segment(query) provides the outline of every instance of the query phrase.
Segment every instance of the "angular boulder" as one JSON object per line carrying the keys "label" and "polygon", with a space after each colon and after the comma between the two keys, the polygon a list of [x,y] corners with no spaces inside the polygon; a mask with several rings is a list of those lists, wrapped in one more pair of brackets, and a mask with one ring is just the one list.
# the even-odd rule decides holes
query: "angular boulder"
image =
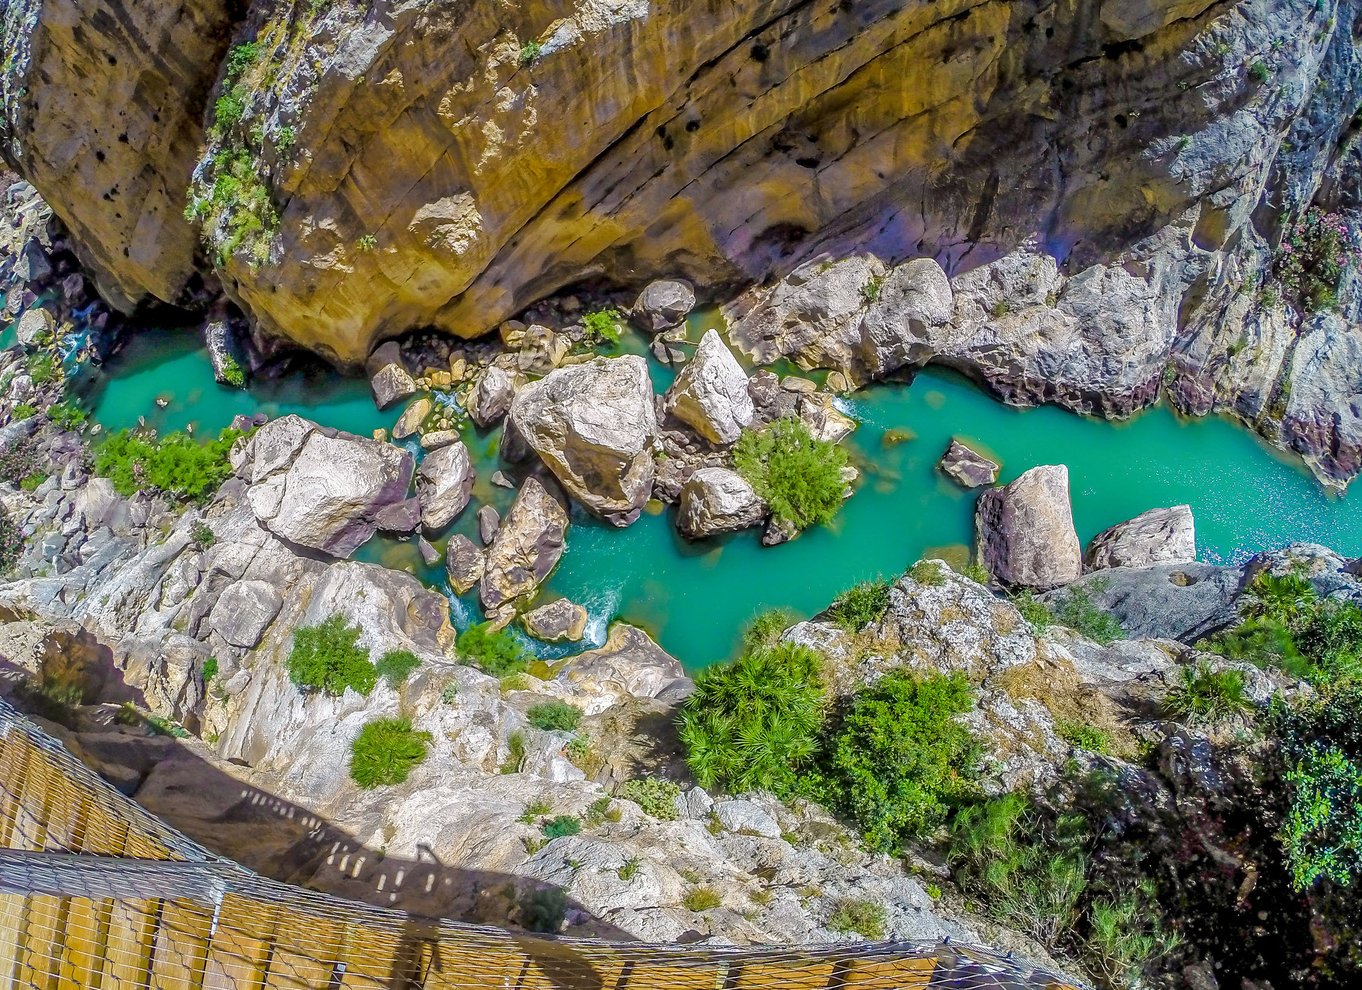
{"label": "angular boulder", "polygon": [[471,390],[468,401],[468,411],[470,416],[479,427],[485,429],[492,427],[506,416],[511,407],[519,382],[516,376],[495,364],[483,373]]}
{"label": "angular boulder", "polygon": [[870,377],[882,377],[905,366],[923,364],[930,359],[953,315],[954,299],[949,279],[939,264],[931,258],[917,258],[909,261],[891,270],[880,284],[876,298],[867,311],[861,325],[862,360]]}
{"label": "angular boulder", "polygon": [[658,433],[652,386],[644,358],[631,355],[614,358],[600,357],[583,364],[562,368],[518,391],[512,404],[510,421],[573,498],[594,513],[619,527],[635,522],[651,492],[654,475],[653,451]]}
{"label": "angular boulder", "polygon": [[748,389],[747,375],[714,329],[704,334],[692,360],[683,368],[664,398],[664,409],[715,445],[727,445],[737,440],[743,429],[752,423],[755,411]]}
{"label": "angular boulder", "polygon": [[970,489],[994,484],[998,476],[1000,465],[957,440],[952,438],[939,463],[940,470],[965,488]]}
{"label": "angular boulder", "polygon": [[465,594],[473,588],[483,576],[485,563],[484,554],[468,537],[461,534],[454,534],[448,542],[446,552],[446,573],[452,589],[459,595]]}
{"label": "angular boulder", "polygon": [[531,636],[546,642],[578,642],[583,638],[588,617],[587,609],[567,599],[558,599],[526,613],[520,618],[524,628]]}
{"label": "angular boulder", "polygon": [[1189,505],[1180,505],[1167,508],[1155,508],[1109,528],[1096,536],[1089,545],[1084,562],[1090,570],[1124,567],[1140,568],[1163,564],[1191,563],[1196,557],[1194,519]]}
{"label": "angular boulder", "polygon": [[674,697],[688,692],[690,684],[680,663],[660,647],[642,629],[620,622],[611,626],[606,643],[598,649],[587,651],[566,661],[559,667],[555,680],[577,693],[603,695],[620,702],[638,698]]}
{"label": "angular boulder", "polygon": [[421,523],[426,531],[433,533],[449,525],[462,512],[469,502],[475,475],[468,449],[461,441],[431,451],[425,456],[416,475],[416,491],[421,507]]}
{"label": "angular boulder", "polygon": [[401,365],[396,363],[384,364],[371,378],[370,383],[376,407],[382,410],[417,393],[417,387],[413,379]]}
{"label": "angular boulder", "polygon": [[980,496],[976,511],[976,536],[978,557],[995,579],[1008,586],[1044,590],[1071,583],[1082,574],[1081,548],[1073,523],[1067,466],[1048,465],[1032,468],[1006,486],[986,491]]}
{"label": "angular boulder", "polygon": [[246,499],[259,522],[281,539],[344,559],[381,529],[412,528],[420,517],[411,511],[417,504],[407,498],[414,467],[411,455],[392,445],[322,428],[293,414],[267,423],[251,438],[236,469],[248,483]]}
{"label": "angular boulder", "polygon": [[565,510],[545,489],[537,479],[529,478],[524,483],[486,553],[486,562],[480,590],[480,600],[487,612],[502,614],[516,602],[532,595],[555,567],[563,552],[568,519]]}
{"label": "angular boulder", "polygon": [[682,280],[659,280],[651,283],[640,293],[631,311],[631,317],[640,328],[652,333],[664,331],[680,325],[695,307],[696,298],[692,285]]}
{"label": "angular boulder", "polygon": [[680,489],[676,526],[687,539],[698,539],[759,525],[769,512],[769,508],[740,474],[726,468],[710,467],[695,471]]}
{"label": "angular boulder", "polygon": [[434,409],[434,402],[428,397],[422,397],[408,405],[393,427],[392,434],[395,439],[404,439],[417,433]]}
{"label": "angular boulder", "polygon": [[41,307],[36,307],[24,312],[17,323],[16,332],[18,342],[26,347],[36,347],[44,337],[51,338],[56,329],[56,319],[50,311]]}
{"label": "angular boulder", "polygon": [[494,539],[500,527],[501,522],[499,513],[493,505],[483,505],[477,510],[476,517],[480,539],[484,545],[489,545]]}

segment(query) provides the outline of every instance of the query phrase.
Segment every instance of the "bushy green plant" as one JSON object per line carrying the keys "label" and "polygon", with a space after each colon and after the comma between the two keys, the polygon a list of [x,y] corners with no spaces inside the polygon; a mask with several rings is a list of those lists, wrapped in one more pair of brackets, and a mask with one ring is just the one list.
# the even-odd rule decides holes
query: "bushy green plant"
{"label": "bushy green plant", "polygon": [[827,616],[844,631],[854,634],[872,623],[882,619],[889,606],[891,583],[882,579],[871,581],[862,581],[838,595],[828,610]]}
{"label": "bushy green plant", "polygon": [[542,48],[538,42],[530,41],[523,44],[519,52],[518,59],[521,66],[528,66],[536,60],[541,52]]}
{"label": "bushy green plant", "polygon": [[1296,300],[1307,313],[1331,309],[1337,305],[1337,292],[1345,274],[1358,258],[1359,231],[1340,214],[1312,207],[1285,232],[1274,259],[1273,273],[1284,294]]}
{"label": "bushy green plant", "polygon": [[128,497],[151,488],[185,501],[205,502],[231,474],[232,468],[228,458],[232,445],[242,432],[230,429],[225,430],[215,439],[200,444],[183,432],[173,432],[158,438],[153,434],[125,429],[108,437],[96,450],[94,466],[95,473],[110,479],[116,491]]}
{"label": "bushy green plant", "polygon": [[929,587],[938,587],[944,585],[946,577],[942,570],[942,566],[939,562],[931,560],[918,560],[908,571],[910,578],[917,583]]}
{"label": "bushy green plant", "polygon": [[217,542],[214,532],[206,522],[198,521],[193,526],[191,530],[191,540],[201,552],[210,548]]}
{"label": "bushy green plant", "polygon": [[553,699],[530,706],[527,712],[527,718],[531,725],[545,731],[573,731],[581,724],[582,710],[573,704],[557,699]]}
{"label": "bushy green plant", "polygon": [[60,365],[56,358],[50,353],[44,351],[33,354],[28,361],[28,370],[31,381],[36,385],[43,385],[48,384],[56,380],[60,369]]}
{"label": "bushy green plant", "polygon": [[562,928],[566,915],[567,901],[566,894],[558,887],[542,887],[526,891],[522,894],[519,906],[519,918],[521,926],[530,931],[551,934],[558,932]]}
{"label": "bushy green plant", "polygon": [[1056,730],[1061,739],[1080,749],[1099,754],[1108,754],[1111,750],[1111,738],[1109,733],[1093,725],[1073,720],[1060,719],[1056,723]]}
{"label": "bushy green plant", "polygon": [[722,904],[722,899],[718,892],[708,885],[701,885],[690,888],[683,898],[683,906],[689,911],[700,913],[717,908]]}
{"label": "bushy green plant", "polygon": [[827,922],[827,926],[830,930],[842,933],[855,933],[873,941],[881,940],[886,936],[887,918],[885,906],[880,902],[867,899],[856,899],[846,898],[837,902]]}
{"label": "bushy green plant", "polygon": [[295,629],[292,649],[287,662],[287,668],[292,682],[337,697],[350,687],[365,697],[371,693],[377,682],[378,672],[371,662],[368,649],[358,645],[361,629],[347,624],[341,615],[333,615],[317,625]]}
{"label": "bushy green plant", "polygon": [[249,151],[235,144],[228,144],[215,153],[201,177],[192,188],[185,214],[188,220],[202,222],[204,243],[213,248],[218,265],[223,265],[243,249],[250,264],[257,267],[268,260],[270,243],[278,229],[279,216],[261,169]]}
{"label": "bushy green plant", "polygon": [[34,492],[51,476],[43,471],[37,471],[21,479],[19,485],[20,489],[26,492]]}
{"label": "bushy green plant", "polygon": [[981,748],[972,733],[957,720],[972,707],[972,692],[963,675],[918,677],[892,672],[852,698],[828,735],[824,765],[829,790],[838,809],[859,827],[870,847],[887,851],[897,848],[903,840],[926,835],[944,820],[951,804],[973,794]]}
{"label": "bushy green plant", "polygon": [[409,718],[389,718],[367,723],[353,742],[350,772],[352,779],[362,788],[367,789],[404,783],[411,771],[425,759],[428,746],[433,739],[429,733],[415,731]]}
{"label": "bushy green plant", "polygon": [[786,795],[793,791],[800,774],[812,764],[824,718],[824,689],[821,681],[822,657],[808,647],[782,642],[774,647],[745,653],[732,663],[709,667],[697,676],[695,692],[685,701],[680,718],[680,737],[686,749],[686,759],[697,780],[707,788],[720,787],[733,792],[762,788]]}
{"label": "bushy green plant", "polygon": [[550,813],[553,805],[545,799],[534,799],[526,805],[519,820],[525,824],[533,824]]}
{"label": "bushy green plant", "polygon": [[545,837],[550,840],[561,837],[576,835],[581,832],[581,822],[577,817],[569,815],[559,815],[545,822],[542,826],[542,832]]}
{"label": "bushy green plant", "polygon": [[450,705],[454,704],[457,700],[459,692],[458,684],[452,681],[445,684],[441,690],[441,700],[443,704]]}
{"label": "bushy green plant", "polygon": [[521,645],[505,630],[495,630],[489,621],[471,626],[458,636],[456,645],[461,656],[492,676],[503,677],[525,671],[527,664],[527,657]]}
{"label": "bushy green plant", "polygon": [[1216,723],[1251,710],[1251,704],[1245,694],[1245,679],[1242,671],[1231,669],[1217,670],[1205,663],[1180,668],[1177,682],[1165,697],[1164,708],[1171,717],[1191,723]]}
{"label": "bushy green plant", "polygon": [[201,671],[202,678],[205,684],[209,683],[217,676],[219,668],[219,662],[216,657],[209,657],[204,662]]}
{"label": "bushy green plant", "polygon": [[603,309],[585,314],[582,319],[582,324],[586,331],[589,341],[602,343],[617,344],[620,338],[620,330],[619,326],[620,314],[615,309]]}
{"label": "bushy green plant", "polygon": [[776,521],[797,531],[830,521],[841,507],[845,486],[841,473],[848,463],[845,451],[830,442],[815,439],[801,419],[789,417],[776,421],[764,429],[744,431],[735,444],[733,454],[736,469],[769,505]]}
{"label": "bushy green plant", "polygon": [[1079,951],[1083,959],[1109,986],[1121,988],[1141,986],[1144,972],[1151,962],[1168,953],[1178,941],[1164,929],[1160,914],[1154,901],[1152,884],[1146,883],[1133,892],[1093,898],[1087,909],[1087,930]]}
{"label": "bushy green plant", "polygon": [[222,377],[227,384],[238,389],[243,389],[246,385],[246,376],[245,371],[232,355],[228,354],[223,356],[222,361],[221,373]]}
{"label": "bushy green plant", "polygon": [[391,687],[395,689],[405,682],[420,665],[420,659],[410,650],[390,650],[381,655],[375,666],[377,674]]}
{"label": "bushy green plant", "polygon": [[1115,616],[1102,609],[1093,601],[1087,588],[1075,586],[1066,591],[1053,611],[1054,619],[1059,623],[1102,645],[1107,645],[1126,636],[1124,630]]}
{"label": "bushy green plant", "polygon": [[675,803],[681,792],[678,784],[663,778],[650,776],[628,780],[619,790],[619,796],[638,804],[645,813],[661,820],[673,820],[678,817]]}
{"label": "bushy green plant", "polygon": [[781,608],[773,608],[757,614],[744,627],[741,640],[741,652],[750,652],[775,646],[784,631],[798,622],[800,618],[792,610]]}
{"label": "bushy green plant", "polygon": [[28,403],[19,403],[14,406],[12,412],[12,419],[16,422],[22,422],[36,415],[37,411],[36,407]]}
{"label": "bushy green plant", "polygon": [[68,402],[60,402],[52,405],[47,409],[45,414],[50,421],[60,429],[71,431],[77,431],[84,427],[88,417],[84,410]]}
{"label": "bushy green plant", "polygon": [[1043,635],[1053,624],[1055,620],[1047,604],[1035,597],[1031,590],[1024,590],[1013,598],[1013,603],[1022,617],[1028,624],[1035,635]]}

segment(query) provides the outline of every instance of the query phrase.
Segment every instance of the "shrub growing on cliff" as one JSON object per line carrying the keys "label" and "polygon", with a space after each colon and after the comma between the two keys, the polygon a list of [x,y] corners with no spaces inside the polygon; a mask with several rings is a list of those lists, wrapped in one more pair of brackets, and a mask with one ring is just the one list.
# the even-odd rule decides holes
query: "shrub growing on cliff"
{"label": "shrub growing on cliff", "polygon": [[430,733],[414,731],[409,718],[379,719],[364,726],[352,744],[351,777],[360,787],[366,789],[403,783],[408,777],[412,769],[424,761],[428,745],[432,740]]}
{"label": "shrub growing on cliff", "polygon": [[1102,609],[1093,601],[1087,588],[1073,587],[1066,591],[1053,612],[1055,621],[1102,645],[1107,645],[1125,637],[1125,631],[1115,617]]}
{"label": "shrub growing on cliff", "polygon": [[752,618],[743,629],[741,640],[741,648],[744,653],[774,646],[786,629],[796,624],[800,618],[790,609],[776,608],[763,611]]}
{"label": "shrub growing on cliff", "polygon": [[784,643],[746,653],[732,663],[709,667],[696,678],[696,690],[683,706],[679,730],[690,768],[702,786],[723,788],[734,792],[764,788],[783,795],[793,793],[801,774],[811,767],[825,715],[821,656],[807,647],[791,643]]}
{"label": "shrub growing on cliff", "polygon": [[877,622],[884,616],[889,604],[890,582],[880,579],[873,581],[863,581],[838,595],[828,610],[827,616],[846,632],[854,634],[873,622]]}
{"label": "shrub growing on cliff", "polygon": [[527,718],[531,725],[545,731],[574,731],[581,722],[582,710],[573,704],[558,699],[554,699],[531,706],[527,712]]}
{"label": "shrub growing on cliff", "polygon": [[338,696],[349,687],[366,696],[373,691],[379,673],[370,661],[369,651],[358,644],[361,629],[347,625],[342,615],[334,615],[315,626],[301,627],[295,630],[292,649],[287,662],[287,669],[293,683]]}
{"label": "shrub growing on cliff", "polygon": [[457,648],[460,655],[476,664],[485,672],[493,676],[504,677],[524,671],[527,665],[525,652],[519,643],[505,630],[493,630],[490,623],[485,622],[468,627],[457,639]]}
{"label": "shrub growing on cliff", "polygon": [[420,665],[420,659],[409,650],[391,650],[384,653],[375,664],[376,672],[391,687],[395,689],[405,682]]}
{"label": "shrub growing on cliff", "polygon": [[238,430],[226,429],[215,439],[201,444],[183,432],[173,432],[158,438],[152,433],[124,429],[112,435],[99,446],[95,455],[95,474],[109,478],[118,493],[128,497],[151,488],[184,501],[205,502],[230,475],[232,470],[228,455],[235,440],[242,435]]}
{"label": "shrub growing on cliff", "polygon": [[600,343],[617,344],[620,339],[620,331],[619,326],[620,314],[615,309],[603,309],[585,314],[581,321],[586,331],[588,342],[593,343]]}
{"label": "shrub growing on cliff", "polygon": [[734,446],[734,462],[737,470],[769,505],[776,520],[787,527],[800,530],[831,520],[840,508],[845,487],[841,473],[848,463],[846,452],[834,444],[814,438],[802,420],[790,417],[776,421],[763,430],[746,430]]}
{"label": "shrub growing on cliff", "polygon": [[865,899],[855,899],[845,898],[837,902],[827,922],[827,927],[834,932],[859,934],[872,941],[884,939],[887,925],[886,909],[881,902]]}
{"label": "shrub growing on cliff", "polygon": [[852,698],[828,734],[824,766],[829,794],[842,813],[858,825],[870,847],[886,851],[895,849],[905,839],[926,835],[944,820],[950,805],[972,794],[981,749],[971,732],[957,721],[972,705],[972,692],[963,675],[919,677],[892,672]]}
{"label": "shrub growing on cliff", "polygon": [[7,574],[16,564],[23,551],[24,544],[22,534],[19,528],[2,508],[0,511],[0,574]]}
{"label": "shrub growing on cliff", "polygon": [[1178,683],[1169,691],[1164,703],[1165,710],[1173,718],[1191,723],[1216,723],[1252,709],[1246,696],[1244,676],[1241,671],[1232,669],[1216,670],[1204,663],[1193,666],[1185,666],[1180,669]]}
{"label": "shrub growing on cliff", "polygon": [[637,804],[648,815],[663,820],[673,820],[677,818],[675,800],[681,795],[680,787],[672,781],[657,777],[642,777],[627,781],[619,790],[620,796]]}
{"label": "shrub growing on cliff", "polygon": [[1337,291],[1348,268],[1357,258],[1360,238],[1358,230],[1341,215],[1312,207],[1285,233],[1274,260],[1275,278],[1285,294],[1295,299],[1307,313],[1334,308],[1337,302]]}

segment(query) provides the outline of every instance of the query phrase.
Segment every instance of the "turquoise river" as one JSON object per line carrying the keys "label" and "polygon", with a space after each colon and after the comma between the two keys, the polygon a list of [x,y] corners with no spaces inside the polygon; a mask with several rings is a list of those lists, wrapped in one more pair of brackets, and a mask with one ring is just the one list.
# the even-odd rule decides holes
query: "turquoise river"
{"label": "turquoise river", "polygon": [[[759,610],[781,606],[809,616],[858,579],[898,574],[927,552],[958,553],[972,538],[973,495],[940,475],[935,464],[952,435],[969,441],[1001,458],[1004,482],[1037,464],[1064,463],[1070,469],[1076,525],[1084,542],[1102,529],[1151,507],[1188,503],[1194,509],[1200,558],[1220,563],[1295,541],[1317,541],[1348,555],[1362,555],[1362,502],[1328,494],[1300,465],[1268,449],[1245,429],[1219,418],[1183,420],[1161,405],[1123,423],[1084,418],[1053,408],[1022,410],[1003,405],[952,373],[929,368],[912,383],[875,386],[849,397],[842,408],[861,423],[849,442],[864,477],[835,522],[778,548],[761,548],[756,531],[693,545],[676,535],[669,510],[646,513],[634,526],[620,531],[575,511],[566,554],[547,586],[547,597],[565,596],[585,604],[593,615],[588,635],[598,644],[613,618],[640,624],[692,670],[731,655],[743,623]],[[234,390],[215,384],[206,354],[193,333],[147,329],[96,375],[84,370],[76,377],[81,400],[106,430],[146,423],[160,429],[194,428],[199,434],[221,430],[237,413],[299,413],[325,425],[364,435],[393,423],[399,410],[376,411],[366,382],[319,369]],[[358,556],[411,571],[433,587],[443,588],[442,569],[424,567],[412,543],[376,538]],[[491,502],[504,511],[513,493],[491,485],[496,434],[467,433],[479,472],[474,502]],[[455,623],[463,627],[478,616],[472,600],[452,601]],[[672,371],[653,363],[654,385],[661,391],[671,382]],[[885,444],[889,430],[913,432],[911,441]],[[472,506],[453,529],[472,533]],[[704,317],[692,319],[691,339],[697,339]],[[641,353],[641,342],[632,337],[625,346]],[[541,656],[562,652],[539,644]]]}

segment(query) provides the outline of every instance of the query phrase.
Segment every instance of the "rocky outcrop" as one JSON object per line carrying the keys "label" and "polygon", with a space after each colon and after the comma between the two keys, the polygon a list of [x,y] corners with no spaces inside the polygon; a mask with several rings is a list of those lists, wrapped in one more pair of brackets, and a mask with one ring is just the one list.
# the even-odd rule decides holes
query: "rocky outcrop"
{"label": "rocky outcrop", "polygon": [[694,472],[681,488],[678,503],[676,523],[678,530],[689,539],[699,539],[760,525],[769,513],[769,508],[740,474],[726,468],[708,467]]}
{"label": "rocky outcrop", "polygon": [[255,433],[243,449],[233,452],[235,470],[248,482],[247,500],[260,523],[282,539],[341,558],[347,557],[381,529],[404,532],[414,529],[420,518],[420,506],[408,496],[414,465],[411,455],[392,445],[323,428],[292,414],[270,422]]}
{"label": "rocky outcrop", "polygon": [[416,492],[421,508],[421,524],[429,535],[445,528],[461,514],[470,501],[475,475],[468,449],[462,442],[456,442],[426,453],[416,474]]}
{"label": "rocky outcrop", "polygon": [[578,642],[584,637],[588,616],[585,608],[567,599],[556,599],[526,613],[520,618],[524,628],[531,636],[546,642]]}
{"label": "rocky outcrop", "polygon": [[483,606],[500,619],[508,621],[516,604],[529,599],[557,564],[563,554],[568,518],[563,508],[535,478],[529,478],[524,483],[486,552],[485,567],[481,583],[480,596]]}
{"label": "rocky outcrop", "polygon": [[1194,522],[1190,506],[1180,505],[1169,508],[1149,510],[1129,520],[1113,526],[1094,537],[1087,549],[1084,562],[1089,569],[1124,567],[1142,568],[1164,564],[1178,564],[1192,562],[1196,557]]}
{"label": "rocky outcrop", "polygon": [[658,431],[652,387],[645,360],[638,356],[597,358],[584,364],[558,369],[539,381],[526,386],[516,393],[510,416],[515,428],[564,486],[571,497],[602,518],[622,527],[636,520],[651,493],[654,472],[653,451]]}
{"label": "rocky outcrop", "polygon": [[752,422],[755,412],[746,374],[715,329],[704,334],[692,359],[682,370],[665,396],[663,408],[712,443],[722,445],[733,443]]}
{"label": "rocky outcrop", "polygon": [[1001,466],[953,437],[939,462],[939,469],[966,489],[995,484]]}
{"label": "rocky outcrop", "polygon": [[1067,467],[1059,465],[1031,468],[1005,487],[988,490],[980,496],[976,509],[976,537],[978,558],[994,578],[1007,586],[1040,589],[1049,589],[1075,581],[1082,573],[1081,548],[1073,523]]}

